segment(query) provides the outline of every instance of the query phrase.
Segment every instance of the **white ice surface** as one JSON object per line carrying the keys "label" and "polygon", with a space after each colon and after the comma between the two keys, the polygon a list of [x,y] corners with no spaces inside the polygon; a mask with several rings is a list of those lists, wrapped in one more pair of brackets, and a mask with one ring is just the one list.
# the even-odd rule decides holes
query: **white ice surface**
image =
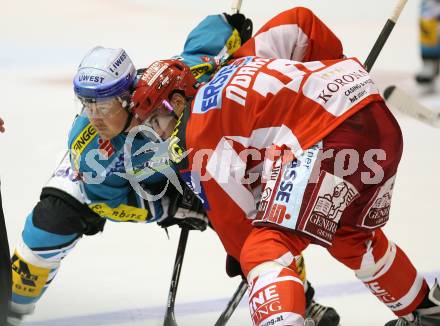
{"label": "white ice surface", "polygon": [[[189,30],[206,15],[229,10],[230,1],[145,1],[86,0],[68,1],[43,0],[37,1],[1,1],[2,10],[0,21],[0,86],[2,102],[0,115],[6,122],[7,133],[0,135],[2,195],[11,247],[17,243],[25,218],[37,201],[41,189],[65,149],[67,134],[76,110],[72,93],[71,81],[77,64],[88,49],[96,45],[125,48],[138,67],[146,66],[151,61],[178,53]],[[108,223],[102,235],[84,238],[64,262],[61,271],[29,320],[26,325],[161,325],[178,238],[178,230],[171,230],[171,241],[156,225],[116,224]],[[404,249],[420,271],[432,277],[440,274],[439,234],[440,229],[439,204],[440,131],[403,116],[397,115],[404,134],[405,148],[394,194],[391,220],[385,229],[388,235]],[[180,325],[212,325],[220,311],[239,283],[239,279],[228,279],[224,272],[225,255],[219,242],[211,231],[202,234],[194,232],[190,234],[177,300],[177,318]],[[332,1],[272,1],[244,0],[242,10],[253,19],[256,29],[281,10],[300,5],[313,9],[338,34],[345,46],[345,53],[364,60],[393,7],[394,1],[371,0],[366,2],[344,0]],[[393,316],[376,298],[361,289],[351,272],[335,261],[321,248],[311,247],[305,252],[309,278],[317,289],[317,295],[323,303],[333,305],[340,313],[346,326],[369,326],[382,325]],[[380,85],[408,80],[419,67],[417,19],[418,1],[410,1],[374,68]],[[233,316],[229,325],[251,325],[246,306],[242,305]],[[440,108],[439,98],[434,98],[433,102]]]}

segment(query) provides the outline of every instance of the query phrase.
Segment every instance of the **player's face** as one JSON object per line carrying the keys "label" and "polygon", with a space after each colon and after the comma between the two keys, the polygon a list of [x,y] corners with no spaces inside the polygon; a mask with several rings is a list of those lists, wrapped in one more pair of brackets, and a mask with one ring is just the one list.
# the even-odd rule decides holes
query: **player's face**
{"label": "player's face", "polygon": [[183,111],[188,104],[184,96],[177,92],[172,95],[170,100],[163,100],[161,104],[148,116],[144,123],[155,131],[162,140],[168,139],[172,134],[176,125],[177,121],[177,117],[181,115]]}
{"label": "player's face", "polygon": [[116,98],[110,100],[93,103],[85,103],[85,109],[86,113],[92,125],[97,131],[101,138],[105,140],[108,140],[113,138],[123,131],[123,127],[124,127],[127,120],[128,114],[123,108],[121,102]]}
{"label": "player's face", "polygon": [[154,130],[162,140],[166,140],[170,137],[173,131],[177,121],[174,114],[164,105],[151,112],[153,113],[146,119],[146,124]]}

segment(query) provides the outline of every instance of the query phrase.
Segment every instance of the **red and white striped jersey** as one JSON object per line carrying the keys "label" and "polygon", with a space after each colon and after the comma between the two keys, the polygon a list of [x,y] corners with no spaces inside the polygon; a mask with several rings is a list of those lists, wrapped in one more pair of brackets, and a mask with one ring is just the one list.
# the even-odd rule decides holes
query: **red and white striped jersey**
{"label": "red and white striped jersey", "polygon": [[[242,183],[252,165],[251,161],[262,161],[265,157],[255,157],[257,153],[273,146],[290,149],[295,156],[299,156],[306,149],[320,141],[346,119],[371,102],[382,101],[379,91],[369,75],[358,61],[354,58],[303,63],[282,59],[270,59],[255,57],[245,57],[236,60],[231,64],[222,68],[211,81],[200,88],[192,104],[191,114],[186,129],[186,149],[192,149],[188,157],[189,171],[183,171],[184,178],[203,199],[210,219],[228,253],[238,259],[241,246],[251,228],[248,217],[254,217],[256,210],[255,199],[248,185]],[[243,233],[243,239],[237,241],[236,237]],[[201,189],[196,183],[201,179]]]}
{"label": "red and white striped jersey", "polygon": [[[238,243],[234,236],[237,230],[247,234],[251,227],[246,217],[254,217],[256,210],[256,202],[248,184],[242,183],[250,168],[265,159],[259,153],[273,146],[290,149],[296,157],[321,140],[345,120],[356,112],[372,102],[382,101],[379,91],[369,75],[356,58],[301,63],[283,59],[268,59],[256,57],[246,57],[237,60],[220,70],[209,83],[201,87],[193,101],[191,113],[186,129],[186,147],[191,150],[188,157],[189,171],[181,171],[191,174],[191,178],[185,177],[186,181],[190,180],[197,193],[203,194],[209,217],[229,254],[237,258],[242,244]],[[201,180],[201,188],[194,184],[194,180]]]}

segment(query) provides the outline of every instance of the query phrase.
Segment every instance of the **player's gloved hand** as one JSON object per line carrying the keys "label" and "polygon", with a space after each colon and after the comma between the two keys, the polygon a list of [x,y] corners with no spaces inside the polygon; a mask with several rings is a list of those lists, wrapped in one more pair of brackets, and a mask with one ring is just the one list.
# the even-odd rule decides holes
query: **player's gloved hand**
{"label": "player's gloved hand", "polygon": [[232,278],[239,275],[244,279],[246,279],[241,269],[240,263],[233,257],[229,255],[227,255],[226,260],[226,272],[228,276]]}
{"label": "player's gloved hand", "polygon": [[166,228],[173,225],[177,225],[193,230],[204,231],[208,225],[208,219],[202,204],[200,200],[191,189],[189,189],[182,181],[183,195],[176,192],[170,199],[170,205],[167,218],[157,223],[162,227]]}
{"label": "player's gloved hand", "polygon": [[208,223],[207,216],[203,213],[197,213],[192,210],[184,208],[178,208],[177,212],[175,213],[174,217],[178,222],[179,226],[187,228],[191,230],[197,230],[202,231],[206,230]]}
{"label": "player's gloved hand", "polygon": [[247,18],[243,15],[244,14],[238,13],[231,15],[224,13],[224,15],[229,24],[235,28],[239,33],[241,40],[241,44],[243,44],[252,37],[253,25],[251,19]]}

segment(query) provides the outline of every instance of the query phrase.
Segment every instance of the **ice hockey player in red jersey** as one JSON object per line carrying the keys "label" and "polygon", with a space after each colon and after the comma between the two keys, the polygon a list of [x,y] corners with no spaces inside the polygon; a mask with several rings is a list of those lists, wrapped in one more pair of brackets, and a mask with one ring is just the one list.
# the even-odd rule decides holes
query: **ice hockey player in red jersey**
{"label": "ice hockey player in red jersey", "polygon": [[[305,313],[304,290],[296,269],[295,260],[309,244],[323,245],[334,258],[352,270],[360,281],[399,318],[386,325],[417,325],[432,326],[440,324],[440,286],[436,283],[431,289],[401,249],[386,237],[382,228],[388,221],[394,182],[403,147],[402,135],[398,124],[386,106],[373,80],[356,57],[305,62],[254,56],[246,56],[233,60],[221,68],[208,83],[199,86],[188,67],[178,60],[155,61],[144,73],[133,95],[134,117],[152,128],[167,144],[169,158],[176,163],[182,178],[202,201],[212,224],[228,253],[239,261],[250,287],[249,306],[254,325],[303,325]],[[258,207],[255,202],[252,185],[262,181],[264,186]],[[163,121],[171,122],[175,131],[163,127]],[[253,50],[259,54],[256,44]]]}

